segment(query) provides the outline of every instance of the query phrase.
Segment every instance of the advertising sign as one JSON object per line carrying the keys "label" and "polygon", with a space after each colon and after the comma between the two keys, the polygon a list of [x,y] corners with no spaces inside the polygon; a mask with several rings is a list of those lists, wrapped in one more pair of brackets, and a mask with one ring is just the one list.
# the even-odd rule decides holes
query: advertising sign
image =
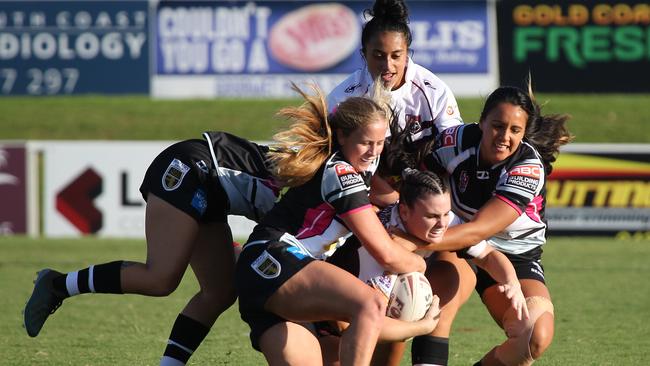
{"label": "advertising sign", "polygon": [[24,144],[16,144],[0,143],[0,235],[23,234],[27,234],[28,230],[28,221],[27,210],[28,204],[27,157],[27,151]]}
{"label": "advertising sign", "polygon": [[[95,235],[101,237],[115,237],[144,238],[145,202],[141,196],[139,189],[146,170],[155,157],[172,142],[161,141],[85,141],[42,141],[34,149],[42,152],[44,161],[43,178],[44,185],[43,204],[44,235],[48,237],[76,237],[86,235]],[[236,217],[228,217],[235,238],[246,238],[252,230],[254,223],[247,219]]]}
{"label": "advertising sign", "polygon": [[650,81],[648,71],[650,64],[650,6],[647,1],[626,0],[613,2],[593,0],[574,2],[556,0],[542,1],[497,1],[497,11],[499,42],[499,63],[502,84],[520,85],[530,71],[536,91],[545,92],[650,92]]}
{"label": "advertising sign", "polygon": [[[160,1],[155,14],[155,68],[152,84],[152,94],[159,97],[228,96],[294,97],[289,81],[300,83],[314,80],[326,92],[330,90],[348,75],[365,64],[360,53],[361,28],[368,19],[364,15],[364,10],[372,7],[372,1],[319,2],[315,1],[223,1],[207,2],[185,1]],[[410,28],[413,36],[411,47],[413,60],[439,75],[459,94],[475,94],[491,89],[496,82],[496,68],[491,59],[491,36],[494,32],[488,20],[488,4],[484,1],[409,1]],[[472,83],[465,86],[455,75],[472,79]],[[494,81],[489,83],[489,75],[494,75]]]}
{"label": "advertising sign", "polygon": [[92,93],[149,93],[149,83],[148,1],[14,1],[0,0],[0,95],[46,95]]}
{"label": "advertising sign", "polygon": [[643,233],[650,233],[650,145],[640,145],[574,144],[566,147],[559,156],[547,183],[547,209],[546,216],[551,233],[613,235],[620,232]]}

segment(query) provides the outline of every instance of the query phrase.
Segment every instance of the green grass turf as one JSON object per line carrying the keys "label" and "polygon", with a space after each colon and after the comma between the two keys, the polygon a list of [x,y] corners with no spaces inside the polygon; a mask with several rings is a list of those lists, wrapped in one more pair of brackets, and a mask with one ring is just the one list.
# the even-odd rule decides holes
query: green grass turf
{"label": "green grass turf", "polygon": [[[286,126],[285,122],[273,116],[283,106],[299,104],[299,100],[186,100],[182,101],[152,100],[145,96],[78,96],[74,97],[0,97],[0,139],[83,139],[178,140],[198,137],[204,130],[223,130],[251,139],[266,140],[281,127]],[[575,94],[541,94],[536,96],[546,113],[566,113],[572,116],[569,127],[576,137],[576,142],[623,142],[650,143],[650,94]],[[459,99],[459,106],[465,122],[476,122],[482,107],[482,98]]]}
{"label": "green grass turf", "polygon": [[[22,327],[21,311],[31,291],[36,270],[47,266],[66,271],[117,259],[142,260],[144,256],[144,242],[93,239],[61,240],[31,239],[19,237],[0,237],[0,287],[2,294],[0,301],[0,365],[148,365],[157,364],[176,314],[197,288],[196,282],[189,272],[175,293],[165,298],[151,298],[133,295],[84,295],[67,300],[46,324],[38,338],[29,338]],[[544,262],[549,287],[554,298],[556,318],[556,332],[553,344],[537,365],[644,365],[650,363],[650,278],[650,237],[624,241],[611,238],[578,238],[553,237],[545,247]],[[264,365],[264,359],[249,346],[247,327],[239,318],[237,310],[233,307],[221,317],[191,361],[192,365]],[[455,323],[451,341],[450,365],[470,365],[504,337],[474,294],[469,302],[463,307]],[[408,354],[402,362],[407,366]]]}

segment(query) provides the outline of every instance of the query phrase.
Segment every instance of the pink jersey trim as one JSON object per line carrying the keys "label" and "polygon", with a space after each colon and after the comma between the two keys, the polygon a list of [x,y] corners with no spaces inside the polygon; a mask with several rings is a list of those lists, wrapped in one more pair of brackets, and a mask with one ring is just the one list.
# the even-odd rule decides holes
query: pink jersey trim
{"label": "pink jersey trim", "polygon": [[539,213],[541,210],[542,205],[543,201],[543,197],[541,196],[536,196],[529,204],[526,208],[526,215],[534,221],[539,223],[543,221],[542,220],[541,217]]}
{"label": "pink jersey trim", "polygon": [[519,215],[521,215],[523,211],[515,204],[510,200],[503,196],[497,194],[495,196],[509,205],[518,212]]}
{"label": "pink jersey trim", "polygon": [[346,212],[338,215],[340,217],[355,213],[365,209],[372,208],[372,206],[371,204],[367,204],[363,206],[361,206],[359,207]]}

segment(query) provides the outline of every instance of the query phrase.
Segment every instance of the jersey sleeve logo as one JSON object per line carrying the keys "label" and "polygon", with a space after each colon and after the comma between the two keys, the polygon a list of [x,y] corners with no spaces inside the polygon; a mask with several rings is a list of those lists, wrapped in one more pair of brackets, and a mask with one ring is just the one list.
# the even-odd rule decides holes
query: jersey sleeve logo
{"label": "jersey sleeve logo", "polygon": [[523,176],[532,178],[539,179],[541,175],[541,167],[537,165],[520,165],[522,166],[517,166],[512,169],[509,173],[510,176]]}
{"label": "jersey sleeve logo", "polygon": [[190,168],[178,159],[174,159],[167,168],[162,178],[162,182],[163,188],[167,191],[171,191],[177,189],[181,184],[184,177],[190,169]]}
{"label": "jersey sleeve logo", "polygon": [[363,178],[360,176],[352,166],[345,164],[337,164],[335,167],[336,174],[340,185],[343,190],[359,186],[364,184]]}
{"label": "jersey sleeve logo", "polygon": [[508,172],[508,177],[505,184],[518,187],[534,192],[537,188],[540,183],[541,171],[541,167],[536,165],[521,165],[515,167]]}
{"label": "jersey sleeve logo", "polygon": [[454,126],[444,130],[442,133],[441,142],[441,147],[446,147],[455,146],[457,143],[457,134],[458,126]]}

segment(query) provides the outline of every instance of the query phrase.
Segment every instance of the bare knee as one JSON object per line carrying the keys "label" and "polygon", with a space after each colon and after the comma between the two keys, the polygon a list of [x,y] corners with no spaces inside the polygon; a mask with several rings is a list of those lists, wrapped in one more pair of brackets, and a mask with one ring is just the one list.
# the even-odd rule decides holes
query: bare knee
{"label": "bare knee", "polygon": [[182,276],[178,276],[171,274],[164,274],[152,276],[148,290],[150,296],[157,296],[162,297],[167,296],[174,292],[180,283]]}
{"label": "bare knee", "polygon": [[222,312],[231,307],[235,302],[237,298],[236,293],[233,287],[217,287],[213,288],[207,289],[202,289],[198,294],[205,303],[209,304],[213,307],[220,312]]}
{"label": "bare knee", "polygon": [[378,325],[380,327],[386,312],[386,307],[387,305],[384,298],[377,291],[371,290],[370,292],[372,295],[364,299],[357,306],[357,313],[359,317],[362,317],[366,320]]}
{"label": "bare knee", "polygon": [[549,313],[545,313],[536,321],[534,328],[529,344],[531,355],[534,359],[540,358],[545,351],[550,345],[552,341],[554,333],[553,324],[553,315]]}

